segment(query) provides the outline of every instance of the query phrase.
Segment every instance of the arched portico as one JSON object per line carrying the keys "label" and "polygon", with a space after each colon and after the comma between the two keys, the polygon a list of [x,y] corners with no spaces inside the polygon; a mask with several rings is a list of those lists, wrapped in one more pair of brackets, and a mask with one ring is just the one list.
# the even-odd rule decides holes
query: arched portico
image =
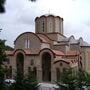
{"label": "arched portico", "polygon": [[48,52],[44,52],[42,55],[42,80],[46,82],[52,81],[51,80],[51,56]]}

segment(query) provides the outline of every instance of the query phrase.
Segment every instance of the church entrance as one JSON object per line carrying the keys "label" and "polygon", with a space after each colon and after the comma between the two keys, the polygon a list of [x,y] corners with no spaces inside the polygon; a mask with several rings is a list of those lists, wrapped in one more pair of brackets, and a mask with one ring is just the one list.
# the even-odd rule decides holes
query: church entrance
{"label": "church entrance", "polygon": [[43,81],[47,82],[51,81],[51,56],[48,52],[44,52],[46,53],[43,53],[42,58],[42,77]]}
{"label": "church entrance", "polygon": [[24,57],[22,53],[18,53],[16,59],[16,64],[17,70],[17,74],[21,75],[23,78],[24,72]]}

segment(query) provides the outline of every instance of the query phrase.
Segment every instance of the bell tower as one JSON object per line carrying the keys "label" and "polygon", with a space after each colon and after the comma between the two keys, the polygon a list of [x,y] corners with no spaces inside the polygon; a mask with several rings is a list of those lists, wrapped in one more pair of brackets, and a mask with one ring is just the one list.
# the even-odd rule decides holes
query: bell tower
{"label": "bell tower", "polygon": [[43,15],[39,17],[36,17],[35,22],[35,33],[45,33],[43,34],[52,33],[57,33],[55,32],[63,34],[63,18],[59,17],[60,16],[56,16],[49,14],[47,15]]}

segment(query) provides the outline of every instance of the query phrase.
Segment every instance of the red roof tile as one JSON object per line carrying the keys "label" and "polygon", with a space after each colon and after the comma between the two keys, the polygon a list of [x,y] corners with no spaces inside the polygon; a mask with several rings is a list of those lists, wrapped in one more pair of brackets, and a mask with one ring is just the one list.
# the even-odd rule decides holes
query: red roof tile
{"label": "red roof tile", "polygon": [[79,52],[77,51],[68,51],[66,54],[66,56],[75,56],[79,55]]}
{"label": "red roof tile", "polygon": [[51,40],[49,39],[50,38],[43,34],[37,34],[38,36],[42,41],[42,42],[46,43],[50,43]]}
{"label": "red roof tile", "polygon": [[66,55],[62,52],[58,50],[51,50],[57,55],[63,56]]}
{"label": "red roof tile", "polygon": [[24,50],[25,54],[28,55],[32,54],[30,50]]}
{"label": "red roof tile", "polygon": [[61,61],[71,65],[74,65],[79,62],[74,59],[70,59],[62,58],[56,58],[54,61],[54,63],[60,62]]}

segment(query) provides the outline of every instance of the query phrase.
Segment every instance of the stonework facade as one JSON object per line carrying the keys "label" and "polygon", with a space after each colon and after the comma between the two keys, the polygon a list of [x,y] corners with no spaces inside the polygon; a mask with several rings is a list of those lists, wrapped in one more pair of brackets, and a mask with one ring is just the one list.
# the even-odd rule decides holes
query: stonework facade
{"label": "stonework facade", "polygon": [[17,71],[21,71],[23,75],[26,74],[28,74],[31,70],[35,75],[36,77],[39,82],[52,82],[59,79],[62,72],[63,72],[68,68],[73,68],[71,69],[75,72],[78,68],[82,68],[88,72],[90,72],[90,59],[89,61],[90,55],[90,47],[80,36],[80,38],[76,40],[73,35],[68,38],[69,37],[64,36],[63,23],[63,18],[59,17],[60,16],[48,15],[43,15],[39,17],[36,17],[35,22],[35,33],[31,32],[25,32],[19,35],[14,42],[14,44],[15,46],[13,51],[6,51],[6,52],[8,59],[6,63],[5,61],[6,68],[10,69],[9,70],[9,72],[6,76],[6,78],[14,78],[16,70]]}

